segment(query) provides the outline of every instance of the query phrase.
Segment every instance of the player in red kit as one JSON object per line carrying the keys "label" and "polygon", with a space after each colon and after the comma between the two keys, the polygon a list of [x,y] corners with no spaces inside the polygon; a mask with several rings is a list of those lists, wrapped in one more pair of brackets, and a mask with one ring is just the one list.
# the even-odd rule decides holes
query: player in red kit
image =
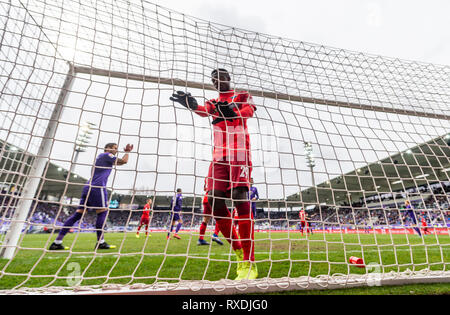
{"label": "player in red kit", "polygon": [[428,226],[425,216],[422,216],[421,220],[422,226],[422,227],[424,234],[430,234],[429,229],[428,231]]}
{"label": "player in red kit", "polygon": [[[210,165],[206,183],[206,190],[208,194],[208,200],[213,210],[214,217],[219,225],[220,231],[231,245],[239,261],[236,280],[251,279],[256,279],[258,275],[254,254],[254,228],[248,196],[252,167],[250,149],[250,138],[247,127],[247,119],[253,117],[256,108],[253,104],[252,96],[247,92],[238,92],[230,88],[231,77],[226,69],[217,69],[211,72],[212,81],[219,94],[218,98],[207,101],[203,106],[199,106],[195,98],[189,93],[179,91],[172,96],[171,100],[179,103],[202,117],[212,117],[214,140],[213,160]],[[234,240],[231,215],[226,205],[225,200],[230,198],[233,202],[239,215],[239,238]]]}
{"label": "player in red kit", "polygon": [[306,214],[304,209],[302,207],[299,213],[300,225],[300,230],[303,237],[303,231],[306,227],[306,233],[308,233],[308,229],[306,219]]}
{"label": "player in red kit", "polygon": [[139,238],[139,233],[141,228],[145,225],[146,227],[146,236],[149,236],[148,231],[150,220],[150,212],[152,204],[152,200],[150,197],[147,201],[146,205],[144,206],[144,210],[141,217],[139,226],[138,227],[137,231],[136,238]]}

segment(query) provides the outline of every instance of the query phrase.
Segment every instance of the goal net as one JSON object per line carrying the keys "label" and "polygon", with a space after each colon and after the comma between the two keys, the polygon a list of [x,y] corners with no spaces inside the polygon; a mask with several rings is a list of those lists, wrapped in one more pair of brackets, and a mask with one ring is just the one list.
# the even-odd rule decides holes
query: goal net
{"label": "goal net", "polygon": [[[0,0],[0,291],[8,293],[113,293],[220,293],[257,292],[450,281],[449,197],[450,193],[450,67],[383,57],[271,36],[204,21],[143,1]],[[237,260],[224,235],[218,234],[224,245],[213,242],[214,219],[210,220],[204,239],[209,245],[197,246],[203,214],[202,200],[214,142],[211,118],[202,118],[169,99],[175,91],[191,92],[200,105],[218,95],[211,82],[211,70],[223,67],[230,72],[233,89],[250,92],[257,110],[248,121],[253,166],[252,177],[260,197],[254,201],[254,248],[258,279],[235,281]],[[126,165],[114,167],[106,186],[108,214],[101,228],[106,242],[117,247],[103,250],[96,248],[96,209],[86,211],[63,238],[64,251],[49,250],[64,224],[77,211],[84,185],[93,176],[93,166],[107,143],[118,143],[120,159],[126,144],[135,144]],[[182,188],[182,199],[180,239],[168,238],[173,208],[172,201],[178,188]],[[149,230],[138,229],[145,204],[152,197]],[[235,205],[232,199],[226,201],[231,211]],[[305,225],[298,213],[306,211]]]}

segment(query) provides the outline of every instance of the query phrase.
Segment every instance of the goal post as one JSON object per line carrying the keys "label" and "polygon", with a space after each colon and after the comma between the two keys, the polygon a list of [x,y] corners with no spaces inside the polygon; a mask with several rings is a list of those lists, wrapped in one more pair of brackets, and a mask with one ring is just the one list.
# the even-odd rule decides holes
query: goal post
{"label": "goal post", "polygon": [[69,64],[69,71],[63,85],[59,96],[51,116],[49,122],[38,151],[28,174],[27,173],[28,180],[24,183],[22,193],[13,215],[9,229],[5,236],[0,253],[0,258],[12,259],[21,235],[28,217],[30,208],[38,190],[38,187],[44,174],[44,170],[48,162],[54,139],[60,116],[67,98],[67,94],[71,89],[72,82],[74,77],[73,67]]}
{"label": "goal post", "polygon": [[[281,38],[208,22],[170,10],[147,1],[97,0],[87,4],[59,1],[0,0],[0,145],[0,293],[109,294],[225,294],[324,289],[402,284],[450,282],[450,114],[450,67],[383,57]],[[252,201],[255,206],[255,261],[260,274],[256,280],[234,281],[237,265],[233,251],[222,235],[222,247],[213,241],[214,220],[209,222],[204,237],[209,246],[198,246],[203,215],[202,200],[214,141],[210,118],[202,118],[169,99],[176,90],[191,92],[200,105],[218,94],[211,82],[211,70],[225,67],[231,75],[233,89],[250,92],[257,110],[247,122],[251,140],[254,186],[259,190],[259,199]],[[106,187],[108,210],[102,232],[115,249],[101,250],[95,248],[97,227],[95,211],[87,211],[70,229],[62,243],[69,249],[58,251],[49,249],[64,224],[78,207],[83,188],[93,173],[93,166],[107,143],[117,143],[120,158],[127,143],[135,144],[127,165],[114,167]],[[181,240],[169,239],[173,197],[179,187],[183,192]],[[148,237],[145,229],[137,230],[148,198],[152,199]],[[80,141],[79,134],[88,125],[87,136]],[[227,205],[232,211],[236,203],[227,198]],[[304,209],[306,220],[299,215]]]}

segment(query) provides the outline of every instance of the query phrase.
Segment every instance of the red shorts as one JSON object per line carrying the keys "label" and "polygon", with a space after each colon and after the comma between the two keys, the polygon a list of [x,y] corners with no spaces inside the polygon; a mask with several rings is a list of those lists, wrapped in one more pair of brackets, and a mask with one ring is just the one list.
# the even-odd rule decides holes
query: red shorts
{"label": "red shorts", "polygon": [[141,225],[149,225],[149,217],[141,217],[140,224]]}
{"label": "red shorts", "polygon": [[302,221],[300,222],[301,226],[302,227],[308,226],[307,225],[306,221]]}
{"label": "red shorts", "polygon": [[227,192],[233,188],[240,187],[245,187],[250,188],[250,181],[252,169],[252,164],[244,161],[242,162],[230,162],[224,161],[219,162],[213,161],[210,165],[208,175],[206,179],[205,191],[210,191],[217,190]]}

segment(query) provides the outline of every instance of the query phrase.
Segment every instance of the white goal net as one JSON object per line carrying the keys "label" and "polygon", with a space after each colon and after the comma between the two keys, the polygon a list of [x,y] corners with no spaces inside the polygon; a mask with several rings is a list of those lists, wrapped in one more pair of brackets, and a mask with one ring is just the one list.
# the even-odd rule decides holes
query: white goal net
{"label": "white goal net", "polygon": [[[450,282],[450,248],[450,67],[371,55],[276,37],[203,21],[145,1],[105,0],[82,1],[0,0],[0,293],[108,293],[113,292],[181,293],[194,292],[211,293],[262,292],[407,283]],[[234,90],[250,92],[257,111],[247,120],[251,146],[253,187],[258,189],[258,199],[252,200],[254,232],[253,247],[258,274],[256,279],[235,281],[238,262],[226,237],[219,233],[223,246],[213,241],[215,219],[209,220],[203,240],[209,245],[198,245],[202,227],[204,187],[214,148],[212,119],[199,116],[169,99],[175,91],[190,92],[200,105],[219,96],[211,81],[211,71],[220,68],[228,69]],[[134,144],[127,165],[115,165],[104,189],[107,214],[99,229],[96,209],[85,211],[64,236],[62,251],[50,247],[78,208],[85,184],[93,176],[94,164],[108,143],[118,143],[118,158],[123,158],[125,144]],[[175,194],[182,188],[181,226],[171,226]],[[149,197],[152,201],[148,226],[140,228],[141,218]],[[98,231],[112,248],[96,248]],[[225,201],[231,212],[236,205],[230,197]]]}

